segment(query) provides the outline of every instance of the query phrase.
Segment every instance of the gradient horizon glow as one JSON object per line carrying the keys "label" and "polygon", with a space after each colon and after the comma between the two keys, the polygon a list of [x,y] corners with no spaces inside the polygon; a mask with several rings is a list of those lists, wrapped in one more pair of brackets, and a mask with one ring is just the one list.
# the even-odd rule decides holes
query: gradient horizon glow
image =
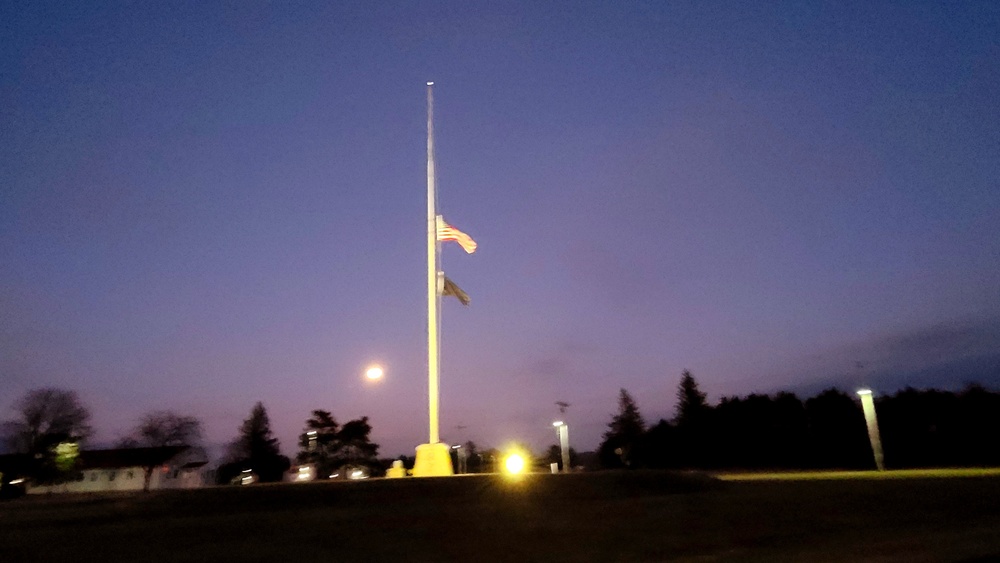
{"label": "gradient horizon glow", "polygon": [[[435,81],[435,142],[439,212],[480,244],[474,255],[443,244],[442,269],[472,297],[469,308],[449,299],[442,302],[441,438],[450,444],[473,440],[483,448],[517,440],[541,452],[554,442],[551,423],[557,417],[573,427],[571,447],[580,452],[596,448],[624,387],[634,396],[647,422],[672,417],[681,370],[690,369],[709,398],[785,389],[808,395],[828,386],[890,393],[904,386],[955,388],[971,381],[1000,386],[1000,6],[990,2],[874,4],[639,2],[626,4],[517,2],[171,3],[17,2],[0,5],[0,420],[28,389],[50,386],[76,390],[94,415],[95,444],[112,444],[151,410],[170,409],[202,419],[209,444],[226,444],[260,399],[288,456],[313,409],[330,410],[340,423],[368,415],[382,456],[410,455],[426,438],[425,83]],[[376,386],[360,375],[375,357],[392,372]]]}

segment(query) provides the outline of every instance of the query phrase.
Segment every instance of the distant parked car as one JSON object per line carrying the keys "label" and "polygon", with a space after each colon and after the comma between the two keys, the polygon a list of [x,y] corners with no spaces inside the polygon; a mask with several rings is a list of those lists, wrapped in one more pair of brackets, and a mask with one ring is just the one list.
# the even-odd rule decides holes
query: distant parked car
{"label": "distant parked car", "polygon": [[250,485],[259,482],[259,476],[250,470],[243,470],[242,472],[231,479],[229,484],[236,485]]}
{"label": "distant parked car", "polygon": [[26,486],[25,479],[21,477],[7,476],[0,474],[0,499],[10,499],[17,498],[24,495],[26,492]]}
{"label": "distant parked car", "polygon": [[370,475],[368,468],[361,466],[354,466],[348,465],[340,468],[329,476],[330,479],[335,479],[356,480],[367,479]]}

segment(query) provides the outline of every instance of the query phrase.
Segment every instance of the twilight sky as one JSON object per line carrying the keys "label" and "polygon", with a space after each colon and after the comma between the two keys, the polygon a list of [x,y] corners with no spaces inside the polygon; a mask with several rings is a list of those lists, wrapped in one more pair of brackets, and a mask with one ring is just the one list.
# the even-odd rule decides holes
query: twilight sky
{"label": "twilight sky", "polygon": [[[14,2],[0,6],[0,418],[31,387],[53,386],[77,390],[94,415],[97,442],[112,443],[149,410],[169,408],[202,418],[210,444],[230,441],[256,401],[263,400],[286,455],[312,409],[329,409],[341,421],[369,414],[384,455],[410,454],[426,437],[425,81],[435,80],[437,170],[441,213],[480,243],[471,257],[452,243],[442,248],[444,270],[473,298],[469,309],[450,299],[443,304],[442,439],[497,447],[514,438],[540,449],[555,442],[556,400],[568,401],[571,444],[580,451],[596,447],[624,386],[650,421],[672,416],[680,372],[690,368],[712,402],[725,395],[868,385],[885,394],[905,386],[955,388],[971,381],[1000,387],[1000,4],[995,3],[609,2]],[[361,375],[372,360],[386,365],[386,380],[369,386]]]}

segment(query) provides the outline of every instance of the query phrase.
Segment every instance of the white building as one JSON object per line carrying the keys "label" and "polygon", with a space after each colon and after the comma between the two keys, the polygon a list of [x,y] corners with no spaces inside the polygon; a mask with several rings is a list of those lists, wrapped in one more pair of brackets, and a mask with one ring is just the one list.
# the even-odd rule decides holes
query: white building
{"label": "white building", "polygon": [[76,479],[58,485],[30,486],[27,492],[33,494],[64,492],[143,491],[147,472],[149,472],[149,490],[199,488],[206,482],[204,469],[207,463],[203,452],[186,446],[148,447],[81,451],[77,460]]}

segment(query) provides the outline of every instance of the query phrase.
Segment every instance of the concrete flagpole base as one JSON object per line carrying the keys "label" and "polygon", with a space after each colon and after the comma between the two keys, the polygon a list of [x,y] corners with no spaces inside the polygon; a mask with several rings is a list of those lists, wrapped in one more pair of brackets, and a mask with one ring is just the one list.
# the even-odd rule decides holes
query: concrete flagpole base
{"label": "concrete flagpole base", "polygon": [[416,456],[412,474],[415,477],[427,477],[450,476],[454,474],[453,468],[450,455],[450,449],[448,445],[440,442],[417,445],[416,450]]}

